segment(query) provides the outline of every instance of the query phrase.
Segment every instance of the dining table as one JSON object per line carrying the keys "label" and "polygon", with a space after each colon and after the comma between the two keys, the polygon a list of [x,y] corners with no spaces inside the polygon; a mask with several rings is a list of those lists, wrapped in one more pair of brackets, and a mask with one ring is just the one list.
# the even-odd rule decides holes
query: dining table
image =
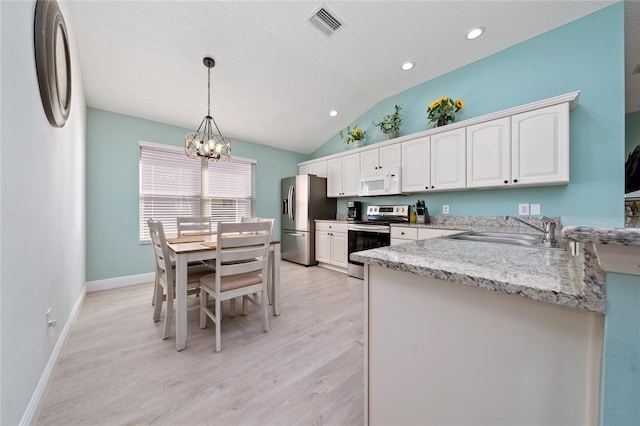
{"label": "dining table", "polygon": [[[187,338],[187,270],[189,262],[212,260],[216,258],[216,247],[217,235],[213,231],[212,233],[193,235],[194,238],[167,238],[167,244],[176,265],[176,300],[175,307],[176,329],[176,350],[181,351],[186,348]],[[269,274],[267,286],[272,306],[273,315],[278,316],[280,312],[280,278],[281,244],[277,239],[270,242],[268,275]]]}

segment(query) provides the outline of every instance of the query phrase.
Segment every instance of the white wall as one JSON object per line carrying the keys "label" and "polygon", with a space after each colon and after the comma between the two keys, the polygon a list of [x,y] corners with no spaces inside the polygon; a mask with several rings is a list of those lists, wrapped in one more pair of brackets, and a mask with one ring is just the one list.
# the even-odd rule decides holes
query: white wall
{"label": "white wall", "polygon": [[[84,295],[85,271],[85,142],[86,108],[71,14],[67,4],[59,1],[66,23],[70,41],[72,64],[72,96],[70,116],[63,129],[50,127],[41,104],[34,59],[33,28],[35,0],[16,2],[0,2],[1,28],[1,60],[0,221],[0,276],[1,386],[0,425],[10,425],[29,420],[30,401],[36,392],[60,336],[74,308]],[[59,324],[55,329],[47,326],[45,313],[50,307]]]}

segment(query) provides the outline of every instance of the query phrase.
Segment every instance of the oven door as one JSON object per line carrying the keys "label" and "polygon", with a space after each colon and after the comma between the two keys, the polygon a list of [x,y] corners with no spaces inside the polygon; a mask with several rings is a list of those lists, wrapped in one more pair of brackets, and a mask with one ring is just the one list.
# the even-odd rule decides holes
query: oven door
{"label": "oven door", "polygon": [[[358,278],[364,279],[364,267],[362,263],[350,260],[350,254],[359,251],[388,246],[390,245],[390,236],[389,227],[361,225],[362,226],[350,226],[348,230],[348,275]],[[382,229],[372,229],[374,228],[384,228]]]}

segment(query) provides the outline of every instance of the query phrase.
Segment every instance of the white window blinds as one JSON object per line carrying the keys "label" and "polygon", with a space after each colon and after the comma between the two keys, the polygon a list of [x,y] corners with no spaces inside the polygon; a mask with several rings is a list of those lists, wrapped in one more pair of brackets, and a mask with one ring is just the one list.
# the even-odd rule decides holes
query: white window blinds
{"label": "white window blinds", "polygon": [[177,235],[176,218],[180,216],[211,216],[214,228],[217,221],[239,221],[242,216],[253,216],[254,196],[254,162],[234,159],[228,162],[212,162],[200,161],[186,157],[180,148],[150,143],[140,142],[140,191],[139,238],[141,243],[150,241],[147,219],[162,220],[166,235]]}

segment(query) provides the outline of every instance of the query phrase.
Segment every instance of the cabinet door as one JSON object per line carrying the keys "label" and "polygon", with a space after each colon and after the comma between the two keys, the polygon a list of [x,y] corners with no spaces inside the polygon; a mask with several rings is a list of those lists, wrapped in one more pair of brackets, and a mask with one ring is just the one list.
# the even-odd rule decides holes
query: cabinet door
{"label": "cabinet door", "polygon": [[334,158],[327,161],[327,197],[338,197],[342,195],[342,158]]}
{"label": "cabinet door", "polygon": [[332,264],[339,267],[348,268],[348,258],[347,233],[342,233],[334,232],[331,237],[332,251]]}
{"label": "cabinet door", "polygon": [[565,103],[512,116],[511,120],[512,134],[512,176],[514,185],[531,185],[564,184],[569,183],[569,104]]}
{"label": "cabinet door", "polygon": [[342,196],[356,196],[358,192],[360,163],[360,154],[352,154],[342,157]]}
{"label": "cabinet door", "polygon": [[423,192],[429,189],[430,185],[430,139],[428,136],[404,142],[401,144],[402,156],[402,192]]}
{"label": "cabinet door", "polygon": [[384,169],[394,168],[401,167],[401,144],[394,144],[379,148],[379,168]]}
{"label": "cabinet door", "polygon": [[431,136],[431,190],[461,189],[466,187],[466,175],[465,128],[461,128]]}
{"label": "cabinet door", "polygon": [[373,175],[377,172],[379,164],[379,149],[371,149],[360,153],[360,174],[367,176]]}
{"label": "cabinet door", "polygon": [[316,261],[324,263],[331,263],[331,237],[330,232],[326,231],[316,231],[315,234],[316,239],[315,240],[316,249],[315,252],[316,257]]}
{"label": "cabinet door", "polygon": [[466,128],[466,151],[467,155],[466,166],[466,185],[471,188],[505,186],[511,183],[511,147],[510,117],[500,119],[474,125]]}
{"label": "cabinet door", "polygon": [[320,177],[327,177],[327,161],[323,160],[318,162],[311,164],[311,168],[312,168],[311,174],[314,174]]}
{"label": "cabinet door", "polygon": [[312,174],[312,166],[311,164],[308,164],[300,166],[299,165],[298,172],[299,175]]}

